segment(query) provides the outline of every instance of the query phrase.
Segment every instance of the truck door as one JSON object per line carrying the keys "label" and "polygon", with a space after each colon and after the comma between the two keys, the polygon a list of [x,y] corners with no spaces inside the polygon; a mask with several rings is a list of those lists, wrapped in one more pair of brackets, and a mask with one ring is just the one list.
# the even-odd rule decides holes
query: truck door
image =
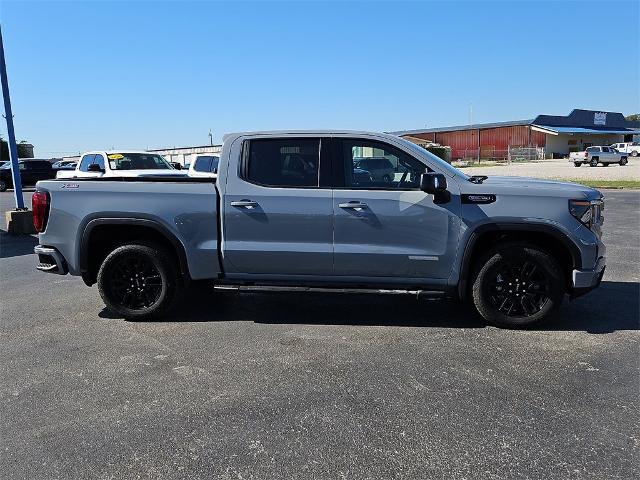
{"label": "truck door", "polygon": [[320,183],[321,172],[325,163],[320,161],[329,140],[316,137],[286,138],[260,138],[244,140],[241,146],[240,161],[238,172],[229,170],[224,198],[223,253],[226,272],[229,276],[249,274],[264,275],[328,275],[332,273],[333,250],[332,239],[333,211],[330,186]]}
{"label": "truck door", "polygon": [[[419,190],[420,175],[429,169],[423,162],[390,144],[364,139],[336,139],[335,158],[339,161],[333,170],[341,170],[334,193],[334,270],[336,275],[351,276],[442,279],[449,276],[456,251],[459,220],[452,210],[456,208],[454,202],[447,204],[435,204],[433,196]],[[361,159],[369,157],[385,157],[394,168],[389,178],[380,178],[355,165],[366,165]]]}

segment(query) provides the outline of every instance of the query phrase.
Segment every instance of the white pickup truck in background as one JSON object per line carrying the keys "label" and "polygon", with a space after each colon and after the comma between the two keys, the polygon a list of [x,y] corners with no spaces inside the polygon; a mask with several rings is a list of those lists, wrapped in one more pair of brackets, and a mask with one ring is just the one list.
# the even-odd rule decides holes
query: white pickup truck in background
{"label": "white pickup truck in background", "polygon": [[640,143],[634,142],[623,142],[621,143],[616,143],[611,145],[610,147],[615,149],[619,152],[624,154],[628,154],[634,157],[638,156],[640,153]]}
{"label": "white pickup truck in background", "polygon": [[583,164],[587,164],[594,168],[599,164],[606,166],[613,164],[618,164],[622,167],[628,163],[628,158],[627,154],[620,153],[613,148],[606,146],[590,146],[585,151],[575,152],[571,152],[568,159],[573,162],[576,167],[579,167]]}
{"label": "white pickup truck in background", "polygon": [[109,176],[126,177],[134,177],[142,175],[178,175],[185,176],[187,173],[176,169],[160,155],[153,153],[141,151],[92,151],[84,153],[74,170],[59,170],[56,174],[56,178],[76,178]]}

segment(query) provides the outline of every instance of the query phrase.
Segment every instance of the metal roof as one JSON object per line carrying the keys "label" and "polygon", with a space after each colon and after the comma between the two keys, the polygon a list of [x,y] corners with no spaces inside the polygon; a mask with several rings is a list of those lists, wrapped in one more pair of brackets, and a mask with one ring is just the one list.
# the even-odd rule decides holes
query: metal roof
{"label": "metal roof", "polygon": [[549,126],[533,124],[532,128],[545,131],[545,133],[560,134],[560,133],[567,134],[600,134],[604,135],[609,134],[640,134],[640,129],[597,129],[577,127],[569,127]]}
{"label": "metal roof", "polygon": [[474,129],[472,130],[481,129],[487,129],[510,126],[515,126],[528,125],[532,124],[533,119],[529,119],[525,120],[519,120],[502,122],[486,123],[479,124],[461,125],[448,127],[432,128],[412,130],[389,132],[388,133],[399,136],[420,134],[444,132],[467,130]]}

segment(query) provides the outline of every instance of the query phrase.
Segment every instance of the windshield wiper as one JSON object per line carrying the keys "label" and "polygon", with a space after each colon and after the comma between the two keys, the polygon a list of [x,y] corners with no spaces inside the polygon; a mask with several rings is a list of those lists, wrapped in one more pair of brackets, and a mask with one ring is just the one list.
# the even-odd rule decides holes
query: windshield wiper
{"label": "windshield wiper", "polygon": [[488,176],[482,175],[473,175],[475,176],[470,176],[468,180],[473,183],[478,184],[482,184],[484,180],[485,180],[489,177]]}

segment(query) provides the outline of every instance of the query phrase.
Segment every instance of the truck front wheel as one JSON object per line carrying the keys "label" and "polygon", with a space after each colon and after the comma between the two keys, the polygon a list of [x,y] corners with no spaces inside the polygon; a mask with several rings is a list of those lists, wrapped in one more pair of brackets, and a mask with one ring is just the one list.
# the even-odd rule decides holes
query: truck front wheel
{"label": "truck front wheel", "polygon": [[178,293],[179,283],[176,264],[170,254],[163,247],[153,244],[127,244],[117,248],[107,255],[99,270],[97,280],[99,292],[106,306],[121,315],[126,319],[139,320],[150,318],[158,315],[164,311],[172,304]]}
{"label": "truck front wheel", "polygon": [[565,293],[562,270],[555,259],[547,253],[532,246],[521,244],[504,244],[493,249],[481,260],[476,271],[472,286],[472,297],[475,308],[486,321],[497,326],[512,328],[530,327],[540,322],[561,304]]}

